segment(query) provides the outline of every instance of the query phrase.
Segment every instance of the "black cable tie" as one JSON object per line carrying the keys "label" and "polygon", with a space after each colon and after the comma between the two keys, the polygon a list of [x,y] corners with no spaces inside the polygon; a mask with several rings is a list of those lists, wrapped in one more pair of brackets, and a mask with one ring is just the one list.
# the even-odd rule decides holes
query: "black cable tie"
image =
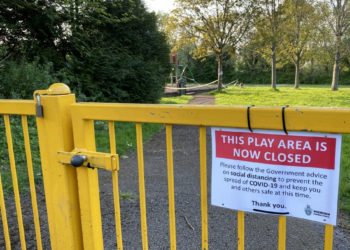
{"label": "black cable tie", "polygon": [[253,131],[251,127],[250,111],[250,108],[255,106],[253,105],[249,106],[247,108],[247,118],[248,130],[249,128],[250,132],[254,132]]}
{"label": "black cable tie", "polygon": [[285,111],[286,108],[290,106],[287,105],[285,106],[283,106],[282,109],[282,121],[283,129],[286,135],[288,135],[288,132],[286,126]]}

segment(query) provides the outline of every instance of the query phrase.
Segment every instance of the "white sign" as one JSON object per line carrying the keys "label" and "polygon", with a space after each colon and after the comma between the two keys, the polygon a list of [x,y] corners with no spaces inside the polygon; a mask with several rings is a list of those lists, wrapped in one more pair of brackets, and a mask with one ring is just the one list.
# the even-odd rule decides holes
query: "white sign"
{"label": "white sign", "polygon": [[336,225],[338,198],[340,160],[341,154],[341,135],[331,134],[296,132],[291,132],[287,135],[280,131],[269,131],[261,130],[252,132],[248,130],[238,129],[212,128],[212,182],[211,201],[212,205],[243,211],[291,216],[329,224]]}

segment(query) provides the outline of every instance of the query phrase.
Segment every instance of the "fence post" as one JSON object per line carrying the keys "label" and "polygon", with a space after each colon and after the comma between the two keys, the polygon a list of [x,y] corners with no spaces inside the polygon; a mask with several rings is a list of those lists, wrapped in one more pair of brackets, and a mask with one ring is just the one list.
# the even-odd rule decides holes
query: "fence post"
{"label": "fence post", "polygon": [[75,103],[75,95],[71,93],[67,85],[60,83],[54,83],[46,90],[41,90],[35,91],[34,96],[37,102],[37,106],[41,103],[42,111],[38,106],[37,109],[37,114],[43,113],[41,117],[36,117],[41,158],[42,169],[49,228],[52,249],[83,249],[82,233],[80,215],[77,181],[76,171],[74,168],[65,166],[57,161],[57,151],[70,151],[74,148],[72,127],[70,111],[70,105]]}

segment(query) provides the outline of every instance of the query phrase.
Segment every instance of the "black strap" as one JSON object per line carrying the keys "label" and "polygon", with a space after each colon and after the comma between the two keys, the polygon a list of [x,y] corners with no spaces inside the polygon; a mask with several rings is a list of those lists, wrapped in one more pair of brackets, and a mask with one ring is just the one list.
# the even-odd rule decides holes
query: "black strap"
{"label": "black strap", "polygon": [[247,120],[248,128],[252,133],[253,131],[251,127],[250,111],[250,108],[255,106],[253,105],[249,106],[247,108]]}
{"label": "black strap", "polygon": [[283,129],[286,135],[287,134],[288,136],[288,132],[286,126],[285,111],[285,109],[289,106],[287,105],[285,106],[283,106],[282,109],[282,121]]}

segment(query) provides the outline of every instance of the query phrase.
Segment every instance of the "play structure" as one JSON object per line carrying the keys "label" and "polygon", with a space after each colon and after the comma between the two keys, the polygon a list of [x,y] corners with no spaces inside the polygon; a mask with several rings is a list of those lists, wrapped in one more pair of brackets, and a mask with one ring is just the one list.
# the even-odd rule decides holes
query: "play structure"
{"label": "play structure", "polygon": [[[213,81],[208,83],[201,84],[197,82],[190,68],[187,64],[185,65],[180,64],[176,53],[172,53],[170,56],[170,61],[172,68],[170,75],[170,86],[166,86],[165,89],[169,91],[177,91],[177,95],[184,95],[191,91],[212,90],[207,88],[210,87],[208,86],[217,84],[218,80]],[[223,85],[224,88],[232,84],[242,86],[242,83],[239,83],[237,79],[231,82]],[[187,87],[187,83],[191,83],[192,86]]]}

